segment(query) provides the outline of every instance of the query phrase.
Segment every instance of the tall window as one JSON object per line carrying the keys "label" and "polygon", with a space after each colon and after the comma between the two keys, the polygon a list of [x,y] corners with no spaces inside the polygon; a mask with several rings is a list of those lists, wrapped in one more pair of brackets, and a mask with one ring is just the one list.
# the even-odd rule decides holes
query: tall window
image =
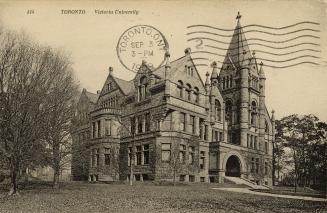
{"label": "tall window", "polygon": [[105,165],[110,165],[110,149],[109,148],[105,148],[104,158],[105,162]]}
{"label": "tall window", "polygon": [[181,131],[185,131],[186,129],[186,114],[181,112],[180,115],[180,127]]}
{"label": "tall window", "polygon": [[150,131],[150,113],[146,113],[145,116],[145,130],[146,132]]}
{"label": "tall window", "polygon": [[130,120],[130,130],[132,134],[135,134],[135,117],[131,117]]}
{"label": "tall window", "polygon": [[98,120],[97,123],[98,131],[97,132],[97,136],[100,137],[101,137],[101,120]]}
{"label": "tall window", "polygon": [[194,91],[195,103],[199,103],[199,90],[196,86],[194,89]]}
{"label": "tall window", "polygon": [[143,164],[149,164],[149,144],[145,144],[147,145],[143,145]]}
{"label": "tall window", "polygon": [[192,91],[191,85],[189,84],[186,85],[187,99],[189,101],[191,101]]}
{"label": "tall window", "polygon": [[180,162],[183,163],[185,162],[186,149],[186,145],[180,144],[179,157]]}
{"label": "tall window", "polygon": [[138,129],[138,133],[142,133],[143,131],[143,115],[141,115],[137,117]]}
{"label": "tall window", "polygon": [[128,147],[128,165],[131,166],[132,158],[132,147]]}
{"label": "tall window", "polygon": [[252,137],[254,138],[254,149],[258,149],[257,138],[257,136]]}
{"label": "tall window", "polygon": [[251,173],[254,173],[255,169],[255,160],[253,157],[251,160]]}
{"label": "tall window", "polygon": [[268,163],[266,161],[265,164],[264,171],[265,175],[268,175]]}
{"label": "tall window", "polygon": [[252,101],[251,106],[251,124],[252,126],[256,126],[257,114],[257,105],[255,101]]}
{"label": "tall window", "polygon": [[136,146],[136,154],[135,152],[136,156],[136,165],[141,165],[142,163],[142,147],[140,146]]}
{"label": "tall window", "polygon": [[169,143],[162,143],[161,146],[161,160],[164,162],[169,162],[171,157],[171,144]]}
{"label": "tall window", "polygon": [[259,158],[256,158],[256,174],[260,173],[259,172]]}
{"label": "tall window", "polygon": [[204,125],[204,140],[208,140],[208,125]]}
{"label": "tall window", "polygon": [[191,130],[192,134],[195,134],[195,116],[190,115],[190,120]]}
{"label": "tall window", "polygon": [[99,153],[99,149],[96,149],[96,153],[95,151],[96,155],[96,166],[99,166],[99,156],[100,158]]}
{"label": "tall window", "polygon": [[232,102],[229,100],[227,100],[226,105],[226,120],[230,121],[229,122],[230,125],[232,122]]}
{"label": "tall window", "polygon": [[107,119],[105,121],[105,134],[107,135],[111,135],[111,120]]}
{"label": "tall window", "polygon": [[215,118],[217,121],[221,121],[221,105],[219,101],[219,100],[216,99],[215,102]]}
{"label": "tall window", "polygon": [[195,147],[193,146],[189,146],[189,164],[193,164],[195,159]]}
{"label": "tall window", "polygon": [[177,86],[178,93],[180,98],[183,98],[183,82],[179,80]]}
{"label": "tall window", "polygon": [[139,96],[139,101],[140,101],[146,98],[147,96],[147,78],[144,76],[140,78],[140,82],[138,90]]}
{"label": "tall window", "polygon": [[269,131],[268,122],[265,120],[265,133],[267,133],[268,135]]}
{"label": "tall window", "polygon": [[265,145],[265,153],[268,154],[268,142],[266,140]]}
{"label": "tall window", "polygon": [[200,153],[200,168],[201,170],[205,169],[205,153],[206,152],[202,151]]}

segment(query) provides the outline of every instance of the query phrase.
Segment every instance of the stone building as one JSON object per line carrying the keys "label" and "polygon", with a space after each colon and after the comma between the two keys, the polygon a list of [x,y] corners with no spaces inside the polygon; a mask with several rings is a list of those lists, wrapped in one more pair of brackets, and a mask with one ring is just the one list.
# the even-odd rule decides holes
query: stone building
{"label": "stone building", "polygon": [[[225,176],[239,177],[263,185],[272,185],[272,143],[274,139],[274,118],[270,117],[265,104],[265,77],[262,63],[258,64],[254,53],[251,53],[241,26],[239,19],[224,61],[219,71],[216,63],[212,63],[212,69],[207,72],[205,82],[203,82],[192,59],[190,48],[186,49],[183,57],[171,61],[169,52],[165,53],[165,65],[153,70],[144,61],[132,81],[126,81],[115,77],[111,67],[102,90],[97,95],[93,94],[93,102],[90,97],[84,104],[78,104],[77,117],[81,117],[84,122],[76,122],[76,128],[73,132],[74,144],[79,144],[84,141],[85,150],[83,158],[88,158],[87,168],[88,180],[93,181],[101,181],[128,180],[130,176],[130,167],[133,162],[133,177],[136,181],[157,180],[173,180],[195,182],[223,182]],[[81,99],[87,99],[84,90]],[[85,133],[87,136],[79,137]]]}

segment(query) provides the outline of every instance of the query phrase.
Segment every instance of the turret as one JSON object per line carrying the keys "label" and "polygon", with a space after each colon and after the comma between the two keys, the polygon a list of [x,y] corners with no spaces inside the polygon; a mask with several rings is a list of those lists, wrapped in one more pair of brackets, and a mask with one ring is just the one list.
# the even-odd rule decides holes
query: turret
{"label": "turret", "polygon": [[170,61],[170,54],[168,50],[166,50],[165,55],[166,64],[165,65],[165,94],[163,95],[168,96],[169,96],[170,92],[170,83],[169,79],[171,66]]}
{"label": "turret", "polygon": [[218,83],[218,72],[217,63],[215,62],[214,61],[211,65],[212,69],[213,68],[210,79],[211,80],[211,84],[213,85],[217,85]]}

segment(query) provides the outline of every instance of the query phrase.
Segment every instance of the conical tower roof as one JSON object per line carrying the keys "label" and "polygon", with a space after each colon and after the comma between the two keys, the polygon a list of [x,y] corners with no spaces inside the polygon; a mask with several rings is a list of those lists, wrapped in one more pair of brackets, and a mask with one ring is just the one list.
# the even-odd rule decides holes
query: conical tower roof
{"label": "conical tower roof", "polygon": [[240,22],[241,15],[238,12],[237,21],[237,25],[233,33],[233,34],[227,53],[225,57],[224,64],[234,64],[232,65],[238,68],[239,67],[246,66],[248,63],[248,59],[252,58],[251,54],[250,49],[248,44],[244,33]]}

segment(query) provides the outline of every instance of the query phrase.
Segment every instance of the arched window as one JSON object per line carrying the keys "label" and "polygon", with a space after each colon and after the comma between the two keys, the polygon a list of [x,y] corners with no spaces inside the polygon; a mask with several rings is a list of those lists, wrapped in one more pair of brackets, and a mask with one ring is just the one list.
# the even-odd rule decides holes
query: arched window
{"label": "arched window", "polygon": [[190,84],[186,84],[187,99],[189,101],[191,101],[192,88]]}
{"label": "arched window", "polygon": [[198,103],[199,103],[199,90],[196,86],[194,89],[195,102]]}
{"label": "arched window", "polygon": [[222,88],[225,89],[225,77],[223,77],[222,82],[222,86],[223,84]]}
{"label": "arched window", "polygon": [[219,100],[216,99],[215,102],[215,118],[217,121],[221,121],[221,105],[219,101]]}
{"label": "arched window", "polygon": [[179,97],[183,98],[183,82],[179,80],[177,85],[177,89],[178,91]]}
{"label": "arched window", "polygon": [[147,96],[147,78],[144,76],[140,78],[139,91],[138,90],[139,94],[139,101],[140,101],[146,98]]}
{"label": "arched window", "polygon": [[229,79],[230,81],[230,87],[234,86],[233,85],[233,79],[231,75]]}
{"label": "arched window", "polygon": [[251,126],[256,126],[257,122],[257,105],[255,101],[252,101],[251,104]]}
{"label": "arched window", "polygon": [[231,100],[227,100],[226,103],[226,120],[230,121],[229,122],[229,124],[232,124],[232,104]]}
{"label": "arched window", "polygon": [[226,80],[226,88],[229,88],[229,77],[227,75]]}

